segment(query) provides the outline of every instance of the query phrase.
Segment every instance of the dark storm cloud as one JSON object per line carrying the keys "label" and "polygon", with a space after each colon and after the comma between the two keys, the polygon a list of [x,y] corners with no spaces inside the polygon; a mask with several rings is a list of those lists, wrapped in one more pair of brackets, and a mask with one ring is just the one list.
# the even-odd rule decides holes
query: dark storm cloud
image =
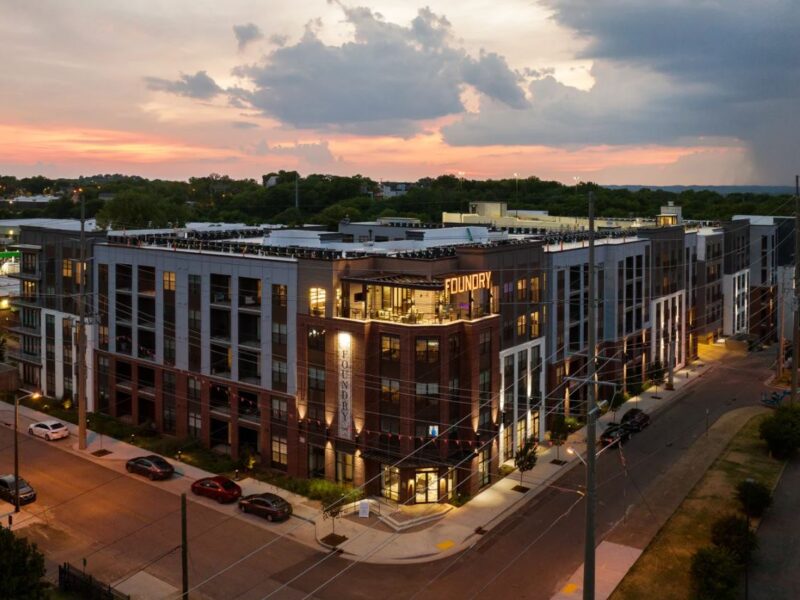
{"label": "dark storm cloud", "polygon": [[241,51],[245,49],[247,45],[264,37],[259,27],[254,22],[241,25],[233,25],[233,31],[238,43],[238,49]]}
{"label": "dark storm cloud", "polygon": [[486,103],[479,112],[445,129],[445,139],[452,144],[549,144],[554,145],[703,143],[702,137],[714,136],[738,139],[748,147],[759,178],[766,182],[784,181],[800,162],[796,140],[800,130],[794,117],[800,96],[800,37],[795,33],[800,23],[800,4],[793,0],[769,0],[756,3],[749,0],[673,0],[657,3],[645,0],[544,0],[560,24],[577,32],[587,43],[580,57],[593,60],[595,86],[588,92],[565,87],[548,77],[532,83],[530,109],[515,112]]}
{"label": "dark storm cloud", "polygon": [[202,70],[193,75],[182,74],[179,79],[174,81],[153,77],[146,77],[145,81],[149,89],[159,91],[163,91],[183,96],[199,99],[208,99],[217,95],[223,91],[209,75],[203,70]]}

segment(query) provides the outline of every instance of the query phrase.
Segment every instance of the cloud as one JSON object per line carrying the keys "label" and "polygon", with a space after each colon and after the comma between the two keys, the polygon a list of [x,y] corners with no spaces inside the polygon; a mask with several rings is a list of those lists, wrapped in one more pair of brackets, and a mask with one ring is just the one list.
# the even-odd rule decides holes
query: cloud
{"label": "cloud", "polygon": [[256,123],[244,121],[235,121],[231,123],[231,126],[237,129],[254,129],[260,126]]}
{"label": "cloud", "polygon": [[223,91],[209,75],[203,70],[202,70],[193,75],[181,74],[180,78],[174,81],[153,77],[145,77],[146,84],[149,89],[157,91],[162,91],[197,99],[209,99],[219,94]]}
{"label": "cloud", "polygon": [[233,31],[238,43],[238,47],[239,51],[243,51],[251,42],[263,39],[264,36],[259,27],[251,22],[246,24],[233,26]]}
{"label": "cloud", "polygon": [[264,139],[243,149],[246,154],[262,157],[271,156],[289,156],[297,158],[300,163],[311,169],[327,168],[342,163],[341,159],[337,158],[330,149],[328,141],[310,142],[299,142],[291,144],[279,144],[271,145]]}
{"label": "cloud", "polygon": [[269,43],[279,47],[285,46],[288,41],[289,36],[285,34],[271,34],[268,39]]}
{"label": "cloud", "polygon": [[[705,144],[708,137],[735,140],[749,150],[759,181],[769,183],[787,180],[800,161],[800,149],[794,141],[800,134],[800,125],[794,117],[800,93],[800,36],[796,36],[797,12],[795,0],[772,0],[760,4],[757,11],[748,0],[711,1],[671,0],[659,4],[644,0],[544,0],[558,24],[574,31],[585,42],[577,58],[593,60],[594,87],[587,92],[568,87],[547,76],[529,83],[529,108],[513,111],[496,103],[482,102],[480,114],[471,114],[445,129],[445,140],[457,145],[546,144],[570,147],[597,144]],[[522,71],[532,77],[539,74]]]}
{"label": "cloud", "polygon": [[245,96],[251,107],[298,128],[332,129],[349,132],[408,136],[419,130],[422,122],[463,112],[461,93],[465,85],[471,85],[487,96],[513,107],[524,106],[524,93],[503,57],[490,52],[474,58],[453,44],[450,22],[426,8],[420,10],[408,26],[386,22],[380,15],[364,7],[341,6],[346,21],[353,29],[353,40],[337,46],[325,44],[317,35],[321,23],[313,19],[307,26],[304,35],[296,44],[275,49],[261,63],[238,67],[233,73],[250,81],[252,91]]}

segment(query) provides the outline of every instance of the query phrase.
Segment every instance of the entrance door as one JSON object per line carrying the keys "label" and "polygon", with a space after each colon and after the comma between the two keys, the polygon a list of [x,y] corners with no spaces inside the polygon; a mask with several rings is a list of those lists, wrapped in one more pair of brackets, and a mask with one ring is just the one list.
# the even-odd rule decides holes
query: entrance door
{"label": "entrance door", "polygon": [[439,501],[439,479],[437,469],[416,470],[415,491],[415,502],[419,504],[422,503],[433,503]]}
{"label": "entrance door", "polygon": [[382,495],[388,499],[396,502],[399,501],[400,481],[400,473],[398,467],[384,466],[382,470],[382,478],[381,487]]}

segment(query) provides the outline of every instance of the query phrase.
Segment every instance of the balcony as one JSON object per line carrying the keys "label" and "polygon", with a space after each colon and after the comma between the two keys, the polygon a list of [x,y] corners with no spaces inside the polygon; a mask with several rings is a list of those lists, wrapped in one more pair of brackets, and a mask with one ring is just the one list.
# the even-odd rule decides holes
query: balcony
{"label": "balcony", "polygon": [[[485,274],[481,275],[434,279],[412,276],[396,276],[365,278],[353,278],[342,281],[341,300],[337,301],[337,317],[362,321],[378,320],[411,325],[433,325],[446,324],[461,320],[474,320],[492,315],[489,291],[489,279]],[[461,283],[462,278],[470,279],[471,291],[459,291],[459,284],[466,289],[466,284]],[[459,280],[455,284],[450,280]]]}
{"label": "balcony", "polygon": [[11,304],[15,306],[21,307],[36,308],[38,309],[42,307],[42,302],[40,298],[36,296],[19,296],[11,299]]}
{"label": "balcony", "polygon": [[30,281],[38,281],[41,277],[41,272],[37,271],[21,271],[11,272],[6,275],[11,278]]}
{"label": "balcony", "polygon": [[42,362],[41,357],[39,353],[34,353],[20,349],[8,349],[8,355],[9,359],[17,361],[41,366]]}
{"label": "balcony", "polygon": [[15,333],[19,335],[35,336],[40,337],[41,335],[41,331],[39,327],[26,326],[22,324],[17,324],[7,328],[7,331],[11,333]]}

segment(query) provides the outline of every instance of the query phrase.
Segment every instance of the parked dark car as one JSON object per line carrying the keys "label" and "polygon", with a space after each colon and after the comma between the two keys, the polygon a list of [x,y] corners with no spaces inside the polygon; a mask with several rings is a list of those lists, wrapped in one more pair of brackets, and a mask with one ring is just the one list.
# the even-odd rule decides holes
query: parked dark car
{"label": "parked dark car", "polygon": [[221,503],[233,502],[240,498],[242,492],[240,486],[228,478],[223,476],[212,477],[199,479],[192,483],[191,490],[194,494],[207,497],[216,500]]}
{"label": "parked dark car", "polygon": [[147,477],[152,480],[162,480],[171,478],[174,473],[174,467],[160,456],[154,455],[150,455],[131,459],[126,464],[126,468],[129,473],[136,473]]}
{"label": "parked dark car", "polygon": [[650,416],[642,410],[638,408],[631,408],[622,415],[620,422],[623,424],[627,424],[632,431],[639,432],[650,424]]}
{"label": "parked dark car", "polygon": [[249,495],[244,497],[239,500],[239,507],[242,512],[255,514],[270,521],[275,521],[288,519],[292,513],[292,506],[284,499],[272,493],[262,493]]}
{"label": "parked dark car", "polygon": [[[0,499],[4,500],[12,504],[15,504],[16,487],[15,482],[15,478],[13,474],[0,476]],[[21,477],[19,483],[20,504],[24,505],[35,501],[37,496],[35,491],[31,485]]]}
{"label": "parked dark car", "polygon": [[613,446],[619,444],[624,444],[631,437],[631,429],[625,424],[610,422],[600,437],[600,442],[602,446]]}

